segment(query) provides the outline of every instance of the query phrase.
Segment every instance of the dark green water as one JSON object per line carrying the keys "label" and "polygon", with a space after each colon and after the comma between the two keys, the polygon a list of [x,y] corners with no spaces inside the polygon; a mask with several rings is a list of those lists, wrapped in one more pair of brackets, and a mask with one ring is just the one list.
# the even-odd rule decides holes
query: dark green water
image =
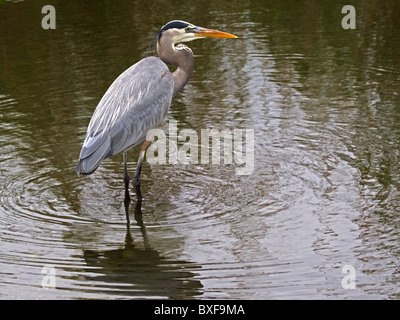
{"label": "dark green water", "polygon": [[[356,12],[356,30],[344,30],[341,26],[343,1],[224,1],[206,2],[120,1],[3,1],[0,8],[0,299],[27,299],[55,298],[70,299],[94,298],[251,299],[399,299],[400,231],[400,3],[396,0],[374,1],[354,1]],[[129,207],[130,224],[123,204],[122,155],[107,159],[91,177],[77,177],[75,166],[90,118],[99,100],[115,78],[131,65],[144,57],[151,39],[161,26],[173,19],[182,19],[201,26],[222,30],[238,35],[239,39],[206,39],[188,43],[195,55],[195,72],[188,85],[173,101],[164,130],[170,121],[178,121],[178,130],[191,129],[200,134],[202,129],[254,130],[254,172],[250,175],[236,175],[235,165],[181,164],[152,165],[145,161],[142,174],[142,189],[145,198],[141,208]],[[44,30],[41,25],[44,4],[52,4],[56,10],[56,30]],[[356,276],[354,290],[342,287],[344,265],[352,265]],[[55,288],[46,289],[41,286],[48,270],[54,271]],[[132,150],[128,157],[130,171],[135,169],[138,150]]]}

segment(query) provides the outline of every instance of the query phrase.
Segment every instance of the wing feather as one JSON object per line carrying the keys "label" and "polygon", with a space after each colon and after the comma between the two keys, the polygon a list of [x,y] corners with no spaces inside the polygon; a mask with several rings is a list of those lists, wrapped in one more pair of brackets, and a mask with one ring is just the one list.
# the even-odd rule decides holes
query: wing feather
{"label": "wing feather", "polygon": [[126,70],[115,80],[103,96],[95,110],[88,126],[86,137],[80,154],[80,158],[77,168],[79,174],[92,174],[100,164],[102,160],[108,157],[125,151],[143,142],[148,131],[159,126],[164,120],[171,103],[174,88],[173,77],[165,63],[155,57],[149,57],[140,61]]}

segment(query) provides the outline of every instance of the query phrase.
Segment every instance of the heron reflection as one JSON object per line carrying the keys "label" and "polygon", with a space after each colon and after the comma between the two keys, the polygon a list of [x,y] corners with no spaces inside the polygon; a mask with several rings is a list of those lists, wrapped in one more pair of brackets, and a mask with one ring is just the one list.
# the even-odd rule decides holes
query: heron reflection
{"label": "heron reflection", "polygon": [[103,251],[87,250],[83,250],[84,258],[92,273],[96,274],[95,279],[100,282],[109,283],[112,287],[110,294],[114,292],[119,295],[124,294],[128,296],[147,297],[166,297],[170,299],[191,299],[201,295],[203,286],[199,280],[195,278],[196,274],[195,270],[200,268],[200,266],[186,261],[176,260],[171,260],[162,256],[158,251],[152,248],[149,244],[146,228],[142,218],[141,205],[141,201],[138,201],[134,209],[134,217],[137,225],[140,229],[143,241],[143,247],[141,248],[135,245],[131,232],[130,225],[130,204],[125,202],[125,208],[127,219],[125,240],[122,248]]}

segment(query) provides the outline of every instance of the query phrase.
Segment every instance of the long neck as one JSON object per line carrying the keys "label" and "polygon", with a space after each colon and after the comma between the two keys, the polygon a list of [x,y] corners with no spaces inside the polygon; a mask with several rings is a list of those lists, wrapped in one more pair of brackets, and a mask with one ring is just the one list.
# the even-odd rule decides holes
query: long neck
{"label": "long neck", "polygon": [[167,64],[177,67],[176,71],[173,72],[174,84],[174,96],[186,85],[190,78],[193,72],[194,64],[194,60],[192,52],[188,47],[181,44],[176,47],[174,45],[171,41],[166,40],[162,38],[158,41],[157,48],[158,54],[161,60]]}

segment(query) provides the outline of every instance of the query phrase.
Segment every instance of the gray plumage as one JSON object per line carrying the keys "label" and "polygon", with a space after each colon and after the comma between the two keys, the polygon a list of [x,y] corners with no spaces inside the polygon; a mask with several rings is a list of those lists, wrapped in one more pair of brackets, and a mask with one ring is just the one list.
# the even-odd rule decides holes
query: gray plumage
{"label": "gray plumage", "polygon": [[92,174],[104,159],[123,152],[142,143],[145,139],[148,131],[161,125],[169,109],[173,95],[174,83],[173,78],[166,64],[156,57],[148,57],[133,65],[119,76],[112,84],[103,96],[95,110],[88,127],[86,137],[79,157],[80,159],[77,168],[79,174]]}

